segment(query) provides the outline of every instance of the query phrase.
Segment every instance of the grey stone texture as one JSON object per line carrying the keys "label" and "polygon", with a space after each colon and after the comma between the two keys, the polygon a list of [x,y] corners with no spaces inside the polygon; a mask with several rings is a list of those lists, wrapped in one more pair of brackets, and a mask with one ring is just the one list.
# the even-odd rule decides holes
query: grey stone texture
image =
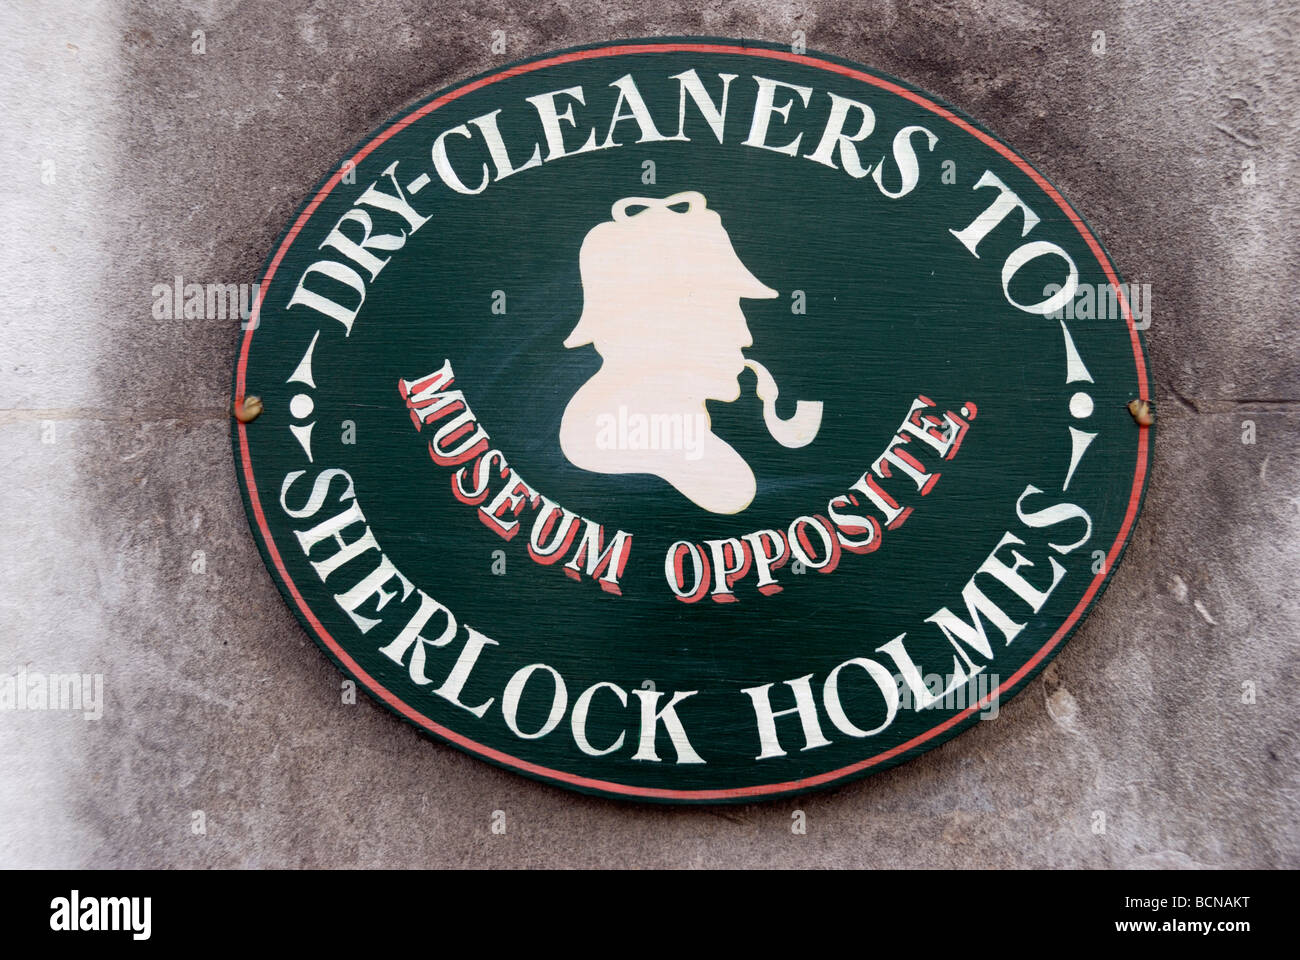
{"label": "grey stone texture", "polygon": [[[0,671],[103,673],[107,707],[98,723],[65,713],[0,712],[0,866],[183,867],[357,866],[1300,867],[1298,699],[1300,456],[1295,309],[1300,275],[1299,13],[1292,2],[792,2],[501,3],[323,2],[97,3],[21,0],[0,6],[0,160],[5,228],[0,350]],[[230,322],[153,319],[151,288],[180,274],[192,281],[253,282],[275,238],[317,179],[369,130],[414,98],[505,61],[582,43],[636,36],[698,34],[788,42],[799,29],[810,48],[850,58],[911,81],[966,110],[1027,155],[1089,219],[1129,281],[1152,284],[1154,307],[1149,339],[1160,427],[1147,503],[1126,560],[1103,601],[1047,672],[991,721],[905,766],[822,794],[746,807],[673,809],[585,797],[524,779],[427,740],[368,700],[341,705],[340,676],[297,625],[262,565],[243,514],[229,452],[229,385],[238,332]],[[807,835],[790,832],[793,810],[806,812]],[[492,811],[506,811],[507,833],[490,832]],[[496,29],[506,31],[506,56],[489,51]],[[1256,443],[1243,444],[1244,421],[1255,423]],[[201,549],[207,573],[190,572]]]}

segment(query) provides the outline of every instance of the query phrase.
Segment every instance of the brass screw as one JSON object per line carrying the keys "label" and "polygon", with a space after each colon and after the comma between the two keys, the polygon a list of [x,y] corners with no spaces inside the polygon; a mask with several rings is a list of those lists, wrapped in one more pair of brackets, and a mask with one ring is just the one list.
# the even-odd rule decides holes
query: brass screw
{"label": "brass screw", "polygon": [[1151,426],[1154,422],[1154,416],[1151,410],[1150,404],[1147,400],[1135,399],[1128,404],[1127,408],[1134,419],[1140,426]]}
{"label": "brass screw", "polygon": [[241,423],[247,424],[256,419],[263,411],[263,404],[259,397],[250,395],[245,397],[242,403],[236,401],[234,408],[234,416]]}

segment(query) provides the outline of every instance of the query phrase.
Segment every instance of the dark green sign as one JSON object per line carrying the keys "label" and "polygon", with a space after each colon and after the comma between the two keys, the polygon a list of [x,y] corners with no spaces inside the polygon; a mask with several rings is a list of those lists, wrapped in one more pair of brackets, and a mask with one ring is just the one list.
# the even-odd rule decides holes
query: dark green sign
{"label": "dark green sign", "polygon": [[991,716],[1056,654],[1114,574],[1141,505],[1153,433],[1125,408],[1151,394],[1129,291],[1085,222],[1036,169],[965,115],[906,84],[836,58],[735,41],[657,39],[566,51],[506,67],[435,95],[393,119],[325,175],[268,259],[259,310],[240,344],[235,399],[260,396],[265,413],[236,427],[234,449],[249,516],[267,564],[295,614],[342,670],[391,709],[430,734],[500,765],[576,790],[666,801],[737,801],[799,792],[890,767]]}

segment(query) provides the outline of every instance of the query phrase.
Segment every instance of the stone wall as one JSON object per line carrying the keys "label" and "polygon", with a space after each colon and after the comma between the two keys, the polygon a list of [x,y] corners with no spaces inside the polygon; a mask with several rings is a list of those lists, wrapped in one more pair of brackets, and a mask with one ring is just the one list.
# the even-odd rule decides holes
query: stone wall
{"label": "stone wall", "polygon": [[[103,673],[107,702],[98,722],[67,713],[0,713],[0,866],[1171,866],[1300,866],[1296,636],[1300,635],[1300,418],[1295,311],[1300,272],[1299,15],[1289,2],[865,2],[568,2],[555,5],[402,2],[102,4],[33,0],[0,7],[0,159],[6,227],[1,362],[0,671]],[[253,282],[274,239],[320,176],[367,132],[414,98],[502,62],[577,44],[632,36],[698,34],[788,42],[798,29],[809,45],[907,79],[972,114],[1027,156],[1083,211],[1129,281],[1152,284],[1154,305],[1148,336],[1160,427],[1147,503],[1126,560],[1102,602],[1050,669],[991,721],[907,765],[827,793],[755,806],[675,810],[578,796],[504,772],[425,739],[371,702],[340,704],[340,676],[297,625],[263,568],[242,511],[230,457],[228,401],[237,330],[220,321],[153,319],[151,287],[179,275],[198,282]],[[490,52],[492,30],[505,30],[507,55]],[[490,832],[492,811],[506,811],[507,833]],[[807,815],[807,835],[790,832],[794,809]]]}

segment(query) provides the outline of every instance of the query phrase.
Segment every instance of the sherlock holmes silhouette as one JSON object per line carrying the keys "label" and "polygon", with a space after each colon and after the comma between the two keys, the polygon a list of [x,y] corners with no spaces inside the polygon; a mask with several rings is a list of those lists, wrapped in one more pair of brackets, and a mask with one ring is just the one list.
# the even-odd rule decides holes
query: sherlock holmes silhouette
{"label": "sherlock holmes silhouette", "polygon": [[753,343],[740,299],[772,299],[780,294],[758,280],[741,262],[719,217],[702,194],[691,190],[661,199],[628,197],[612,205],[612,219],[591,228],[582,245],[579,260],[584,302],[580,320],[563,344],[570,349],[592,344],[603,360],[599,371],[572,396],[561,421],[560,444],[567,459],[579,468],[603,474],[642,473],[659,476],[703,510],[732,515],[747,508],[756,493],[755,475],[745,458],[711,430],[705,400],[732,402],[740,396],[739,374],[747,366],[755,371],[765,422],[774,439],[789,448],[810,444],[820,427],[822,403],[800,401],[789,421],[775,415],[776,385],[767,369],[741,352]]}

